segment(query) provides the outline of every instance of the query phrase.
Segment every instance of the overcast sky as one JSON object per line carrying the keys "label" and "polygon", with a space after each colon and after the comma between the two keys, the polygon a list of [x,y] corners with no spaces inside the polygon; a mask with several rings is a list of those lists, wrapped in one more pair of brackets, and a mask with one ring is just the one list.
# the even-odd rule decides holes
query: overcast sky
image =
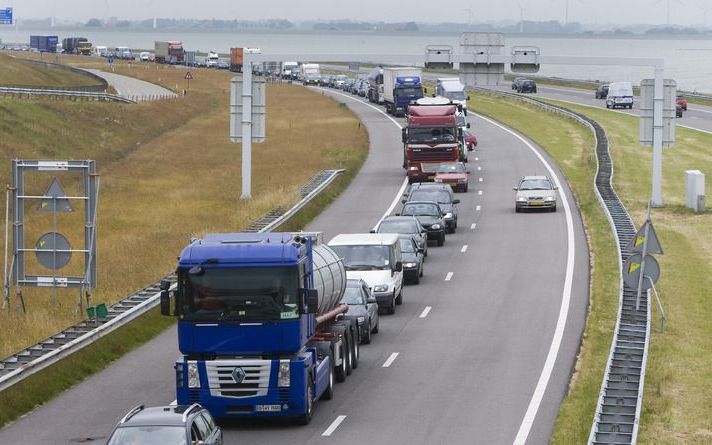
{"label": "overcast sky", "polygon": [[414,0],[398,1],[376,0],[121,0],[0,0],[0,7],[15,7],[16,17],[35,18],[54,16],[59,19],[84,21],[92,17],[101,18],[113,16],[129,19],[161,18],[232,19],[256,19],[281,18],[295,21],[320,19],[325,20],[349,18],[353,20],[383,21],[454,22],[468,23],[470,12],[474,23],[480,22],[508,20],[518,21],[520,16],[520,4],[526,20],[555,20],[564,21],[567,2],[569,6],[569,21],[577,21],[586,24],[633,24],[642,23],[663,24],[667,23],[667,9],[670,4],[670,22],[674,24],[702,24],[705,19],[712,24],[712,0],[462,0]]}

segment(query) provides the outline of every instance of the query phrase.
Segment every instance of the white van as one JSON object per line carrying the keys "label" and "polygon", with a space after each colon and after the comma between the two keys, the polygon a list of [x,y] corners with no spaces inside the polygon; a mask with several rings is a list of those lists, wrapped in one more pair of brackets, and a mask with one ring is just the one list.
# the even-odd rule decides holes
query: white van
{"label": "white van", "polygon": [[327,244],[343,260],[348,279],[363,279],[368,285],[377,301],[379,309],[385,310],[389,314],[395,313],[395,306],[403,303],[403,272],[402,257],[398,234],[367,234],[345,234],[337,235]]}
{"label": "white van", "polygon": [[614,82],[609,84],[608,96],[606,100],[606,107],[610,109],[619,107],[633,109],[633,87],[631,82]]}

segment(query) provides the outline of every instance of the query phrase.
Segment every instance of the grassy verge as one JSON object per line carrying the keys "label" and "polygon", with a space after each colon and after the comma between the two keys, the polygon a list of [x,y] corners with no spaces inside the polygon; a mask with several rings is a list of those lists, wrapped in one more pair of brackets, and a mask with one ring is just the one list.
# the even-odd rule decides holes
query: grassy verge
{"label": "grassy verge", "polygon": [[[712,172],[712,135],[678,127],[675,147],[664,151],[663,162],[663,197],[666,207],[653,210],[652,217],[665,254],[657,256],[662,272],[658,285],[668,320],[664,334],[660,332],[657,312],[654,305],[652,332],[645,386],[639,443],[710,443],[712,439],[712,419],[709,408],[712,404],[712,335],[712,307],[709,303],[709,290],[712,283],[712,211],[696,214],[685,208],[685,170],[698,169],[704,172]],[[638,118],[600,110],[564,104],[593,118],[603,125],[610,139],[615,171],[614,186],[638,226],[644,219],[646,203],[650,196],[651,184],[651,150],[638,145]],[[556,427],[559,434],[569,428],[563,424]],[[712,185],[707,182],[706,195],[712,193]],[[590,366],[585,360],[581,366]]]}
{"label": "grassy verge", "polygon": [[593,190],[593,182],[596,166],[592,135],[588,129],[579,123],[519,102],[483,94],[471,93],[475,111],[493,118],[525,134],[546,150],[553,157],[564,174],[575,195],[587,232],[592,265],[589,310],[578,361],[567,396],[563,404],[552,441],[557,444],[585,443],[589,433],[601,380],[605,366],[617,310],[618,292],[617,256],[613,234]]}
{"label": "grassy verge", "polygon": [[0,52],[0,85],[5,86],[11,86],[38,87],[43,86],[66,87],[77,87],[97,84],[97,80],[90,76],[60,68],[56,68],[28,63],[19,58],[9,56],[5,53]]}

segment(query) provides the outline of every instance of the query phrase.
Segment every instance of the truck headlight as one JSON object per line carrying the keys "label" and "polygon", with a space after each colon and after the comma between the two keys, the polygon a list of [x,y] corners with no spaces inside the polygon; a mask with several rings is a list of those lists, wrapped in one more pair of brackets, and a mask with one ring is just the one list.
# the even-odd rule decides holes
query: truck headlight
{"label": "truck headlight", "polygon": [[388,285],[384,284],[382,285],[378,285],[374,286],[373,291],[376,292],[386,292],[388,289]]}
{"label": "truck headlight", "polygon": [[410,168],[409,166],[409,171],[417,171],[419,170],[417,166],[411,166]]}
{"label": "truck headlight", "polygon": [[434,224],[430,227],[434,230],[439,230],[441,228],[440,224],[436,224],[438,223]]}
{"label": "truck headlight", "polygon": [[199,375],[198,366],[197,362],[188,362],[188,388],[200,388],[200,380]]}
{"label": "truck headlight", "polygon": [[290,372],[290,360],[280,360],[279,366],[278,379],[278,387],[289,387],[291,379]]}

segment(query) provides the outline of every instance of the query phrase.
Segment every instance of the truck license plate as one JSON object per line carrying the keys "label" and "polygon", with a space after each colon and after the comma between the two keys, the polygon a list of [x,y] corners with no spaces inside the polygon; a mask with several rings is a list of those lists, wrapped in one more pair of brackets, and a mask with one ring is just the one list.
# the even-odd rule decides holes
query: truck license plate
{"label": "truck license plate", "polygon": [[276,412],[281,411],[281,405],[256,405],[254,409],[258,412]]}

